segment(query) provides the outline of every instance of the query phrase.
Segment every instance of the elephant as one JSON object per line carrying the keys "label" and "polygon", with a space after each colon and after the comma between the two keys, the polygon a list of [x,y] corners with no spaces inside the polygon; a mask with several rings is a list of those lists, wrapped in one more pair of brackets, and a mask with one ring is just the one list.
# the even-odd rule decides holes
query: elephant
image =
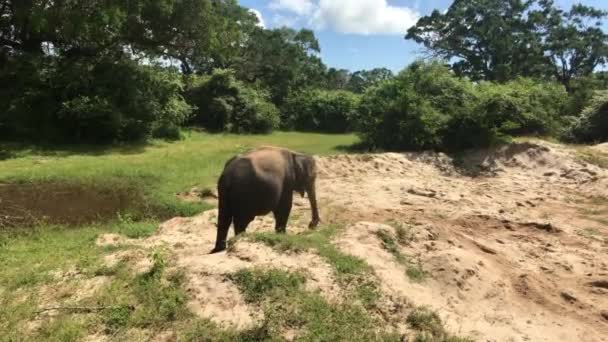
{"label": "elephant", "polygon": [[227,161],[217,183],[218,199],[217,237],[215,247],[210,253],[220,252],[226,249],[226,240],[230,225],[234,223],[234,231],[237,236],[245,231],[250,222],[257,216],[262,216],[272,212],[275,219],[275,231],[279,233],[285,233],[288,220],[292,207],[293,193],[297,192],[303,197],[307,194],[311,206],[312,218],[309,224],[310,229],[317,227],[320,221],[317,205],[315,183],[317,172],[315,160],[312,156],[292,151],[281,147],[269,146],[262,146],[247,153],[234,156]]}

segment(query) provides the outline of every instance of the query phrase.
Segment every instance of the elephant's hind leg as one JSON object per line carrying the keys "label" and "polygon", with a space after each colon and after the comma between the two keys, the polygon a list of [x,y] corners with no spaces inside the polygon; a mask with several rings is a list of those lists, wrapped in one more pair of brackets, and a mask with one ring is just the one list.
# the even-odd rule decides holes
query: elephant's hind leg
{"label": "elephant's hind leg", "polygon": [[244,216],[242,217],[234,217],[234,223],[235,235],[237,235],[241,234],[245,232],[248,225],[252,222],[255,217],[253,216]]}
{"label": "elephant's hind leg", "polygon": [[293,192],[283,194],[281,199],[277,208],[273,212],[275,219],[275,231],[278,233],[286,233],[286,228],[292,207],[293,196]]}

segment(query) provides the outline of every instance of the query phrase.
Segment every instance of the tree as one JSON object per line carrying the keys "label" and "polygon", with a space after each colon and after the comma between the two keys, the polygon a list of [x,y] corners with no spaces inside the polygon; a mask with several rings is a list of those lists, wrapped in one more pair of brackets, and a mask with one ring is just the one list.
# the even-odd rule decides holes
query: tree
{"label": "tree", "polygon": [[474,80],[487,80],[504,82],[519,76],[532,77],[555,78],[570,90],[570,82],[573,77],[590,74],[597,66],[605,63],[607,52],[606,36],[600,28],[601,20],[607,13],[586,6],[576,5],[567,13],[557,8],[552,0],[455,0],[446,13],[435,11],[429,16],[422,17],[417,24],[409,29],[406,37],[424,45],[434,56],[444,58],[452,62],[452,69],[461,75],[465,75]]}
{"label": "tree", "polygon": [[376,69],[358,71],[352,74],[349,81],[347,85],[347,89],[352,91],[356,93],[363,93],[366,89],[383,81],[388,80],[393,78],[394,76],[392,71],[386,68],[374,68]]}
{"label": "tree", "polygon": [[345,89],[350,81],[351,75],[349,71],[345,69],[330,68],[327,72],[327,88],[334,90]]}
{"label": "tree", "polygon": [[569,92],[571,91],[571,82],[573,78],[592,74],[596,67],[606,63],[608,56],[608,36],[601,29],[601,19],[606,16],[607,12],[598,10],[588,6],[576,4],[567,12],[555,7],[552,0],[544,0],[540,2],[541,9],[530,13],[530,19],[536,26],[544,43],[545,54],[551,61],[550,75],[564,85]]}
{"label": "tree", "polygon": [[268,30],[256,28],[249,37],[243,50],[243,54],[240,58],[240,65],[236,66],[239,78],[251,83],[258,83],[270,89],[272,102],[280,106],[291,89],[309,86],[317,86],[322,83],[325,72],[325,66],[318,56],[320,49],[319,44],[312,31],[303,29],[299,31],[287,28]]}

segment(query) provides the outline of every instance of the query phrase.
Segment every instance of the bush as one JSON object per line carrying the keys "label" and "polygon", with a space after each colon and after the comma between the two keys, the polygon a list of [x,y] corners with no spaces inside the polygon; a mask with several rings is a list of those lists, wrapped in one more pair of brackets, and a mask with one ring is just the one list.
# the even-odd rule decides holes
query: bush
{"label": "bush", "polygon": [[508,141],[511,136],[524,135],[555,135],[565,122],[563,114],[567,98],[567,94],[563,86],[553,83],[543,83],[528,79],[521,78],[504,84],[498,84],[490,82],[483,82],[475,88],[475,99],[472,106],[468,111],[458,113],[451,118],[445,133],[445,149],[459,149],[486,146]]}
{"label": "bush", "polygon": [[580,117],[574,120],[567,133],[566,139],[575,142],[603,142],[608,140],[608,90],[604,90],[602,91],[597,91],[590,102],[590,103],[583,111]]}
{"label": "bush", "polygon": [[215,70],[211,76],[192,80],[192,84],[187,96],[190,104],[196,106],[191,124],[199,125],[212,132],[228,131],[234,133],[267,133],[278,127],[280,119],[278,109],[268,99],[268,95],[265,91],[252,88],[237,80],[232,70]]}
{"label": "bush", "polygon": [[571,81],[569,98],[566,106],[565,113],[570,116],[574,116],[578,117],[582,112],[590,103],[596,91],[608,89],[608,73],[604,71],[593,73],[592,75],[576,78]]}
{"label": "bush", "polygon": [[386,81],[375,87],[369,88],[363,96],[356,121],[356,127],[364,143],[372,147],[393,150],[405,149],[410,150],[435,149],[443,146],[443,133],[446,128],[451,116],[465,111],[473,98],[472,91],[472,85],[453,76],[447,68],[437,63],[426,64],[422,63],[415,63],[399,74],[394,80]]}
{"label": "bush", "polygon": [[45,63],[37,63],[38,69],[34,69],[30,62],[22,62],[20,67],[29,68],[28,82],[16,83],[23,93],[5,103],[7,128],[14,132],[14,137],[50,142],[89,143],[105,143],[144,140],[155,135],[159,137],[168,134],[175,136],[178,128],[190,115],[191,109],[180,94],[183,89],[179,74],[173,71],[161,69],[156,67],[139,65],[134,61],[126,59],[117,61],[105,60],[65,60],[61,61],[48,59]]}
{"label": "bush", "polygon": [[480,103],[476,110],[487,116],[492,124],[505,134],[518,135],[539,134],[543,135],[556,133],[560,125],[568,95],[564,87],[556,83],[540,82],[523,78],[519,78],[506,84],[484,83],[479,86]]}
{"label": "bush", "polygon": [[351,119],[355,116],[359,101],[359,96],[351,92],[342,90],[332,91],[313,89],[292,94],[287,98],[283,107],[283,112],[282,123],[285,128],[303,131],[311,131],[333,133],[343,133],[351,130]]}
{"label": "bush", "polygon": [[456,76],[445,66],[438,63],[427,63],[415,62],[391,81],[387,81],[376,87],[368,90],[363,97],[356,120],[356,127],[364,142],[371,147],[394,150],[405,149],[411,150],[430,149],[450,150],[486,146],[506,141],[513,135],[544,134],[555,134],[565,121],[562,115],[566,103],[567,93],[561,85],[550,83],[541,83],[528,79],[520,79],[504,84],[485,82],[474,84],[468,80]]}

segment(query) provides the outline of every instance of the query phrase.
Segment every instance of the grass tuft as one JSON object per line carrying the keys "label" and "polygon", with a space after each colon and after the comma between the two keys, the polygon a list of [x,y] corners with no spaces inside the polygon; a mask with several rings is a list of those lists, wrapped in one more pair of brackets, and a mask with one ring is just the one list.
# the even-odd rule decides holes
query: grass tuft
{"label": "grass tuft", "polygon": [[409,327],[417,331],[414,341],[419,342],[472,342],[472,339],[465,337],[453,336],[447,333],[442,320],[436,312],[427,307],[420,307],[413,310],[405,320]]}
{"label": "grass tuft", "polygon": [[297,339],[303,341],[339,341],[398,340],[396,334],[391,334],[390,330],[366,311],[364,307],[356,303],[347,302],[341,303],[329,303],[317,293],[309,292],[303,289],[305,279],[302,275],[274,269],[267,270],[259,269],[246,269],[233,274],[230,278],[234,281],[249,302],[257,303],[264,310],[265,320],[258,328],[251,331],[262,335],[265,340],[276,340],[281,339],[281,334],[287,329],[297,331]]}
{"label": "grass tuft", "polygon": [[[420,262],[414,263],[401,253],[399,245],[396,241],[392,234],[386,230],[382,229],[377,231],[376,230],[376,235],[382,243],[383,248],[393,255],[393,256],[397,262],[406,267],[406,274],[410,280],[419,282],[424,280],[426,278],[427,274],[423,269]],[[406,239],[407,243],[412,240]],[[405,233],[402,233],[402,239],[404,236]]]}
{"label": "grass tuft", "polygon": [[361,259],[341,252],[331,243],[331,239],[336,235],[339,230],[338,226],[328,226],[312,231],[308,231],[301,234],[258,233],[246,235],[246,238],[252,241],[265,244],[280,252],[292,252],[297,253],[310,250],[314,250],[331,265],[338,276],[362,274],[366,272],[369,268],[367,264]]}
{"label": "grass tuft", "polygon": [[233,281],[244,295],[246,302],[259,302],[267,296],[272,291],[280,291],[286,293],[299,290],[301,285],[305,283],[305,277],[300,274],[287,272],[276,269],[265,270],[261,269],[243,269],[229,276],[229,279]]}

